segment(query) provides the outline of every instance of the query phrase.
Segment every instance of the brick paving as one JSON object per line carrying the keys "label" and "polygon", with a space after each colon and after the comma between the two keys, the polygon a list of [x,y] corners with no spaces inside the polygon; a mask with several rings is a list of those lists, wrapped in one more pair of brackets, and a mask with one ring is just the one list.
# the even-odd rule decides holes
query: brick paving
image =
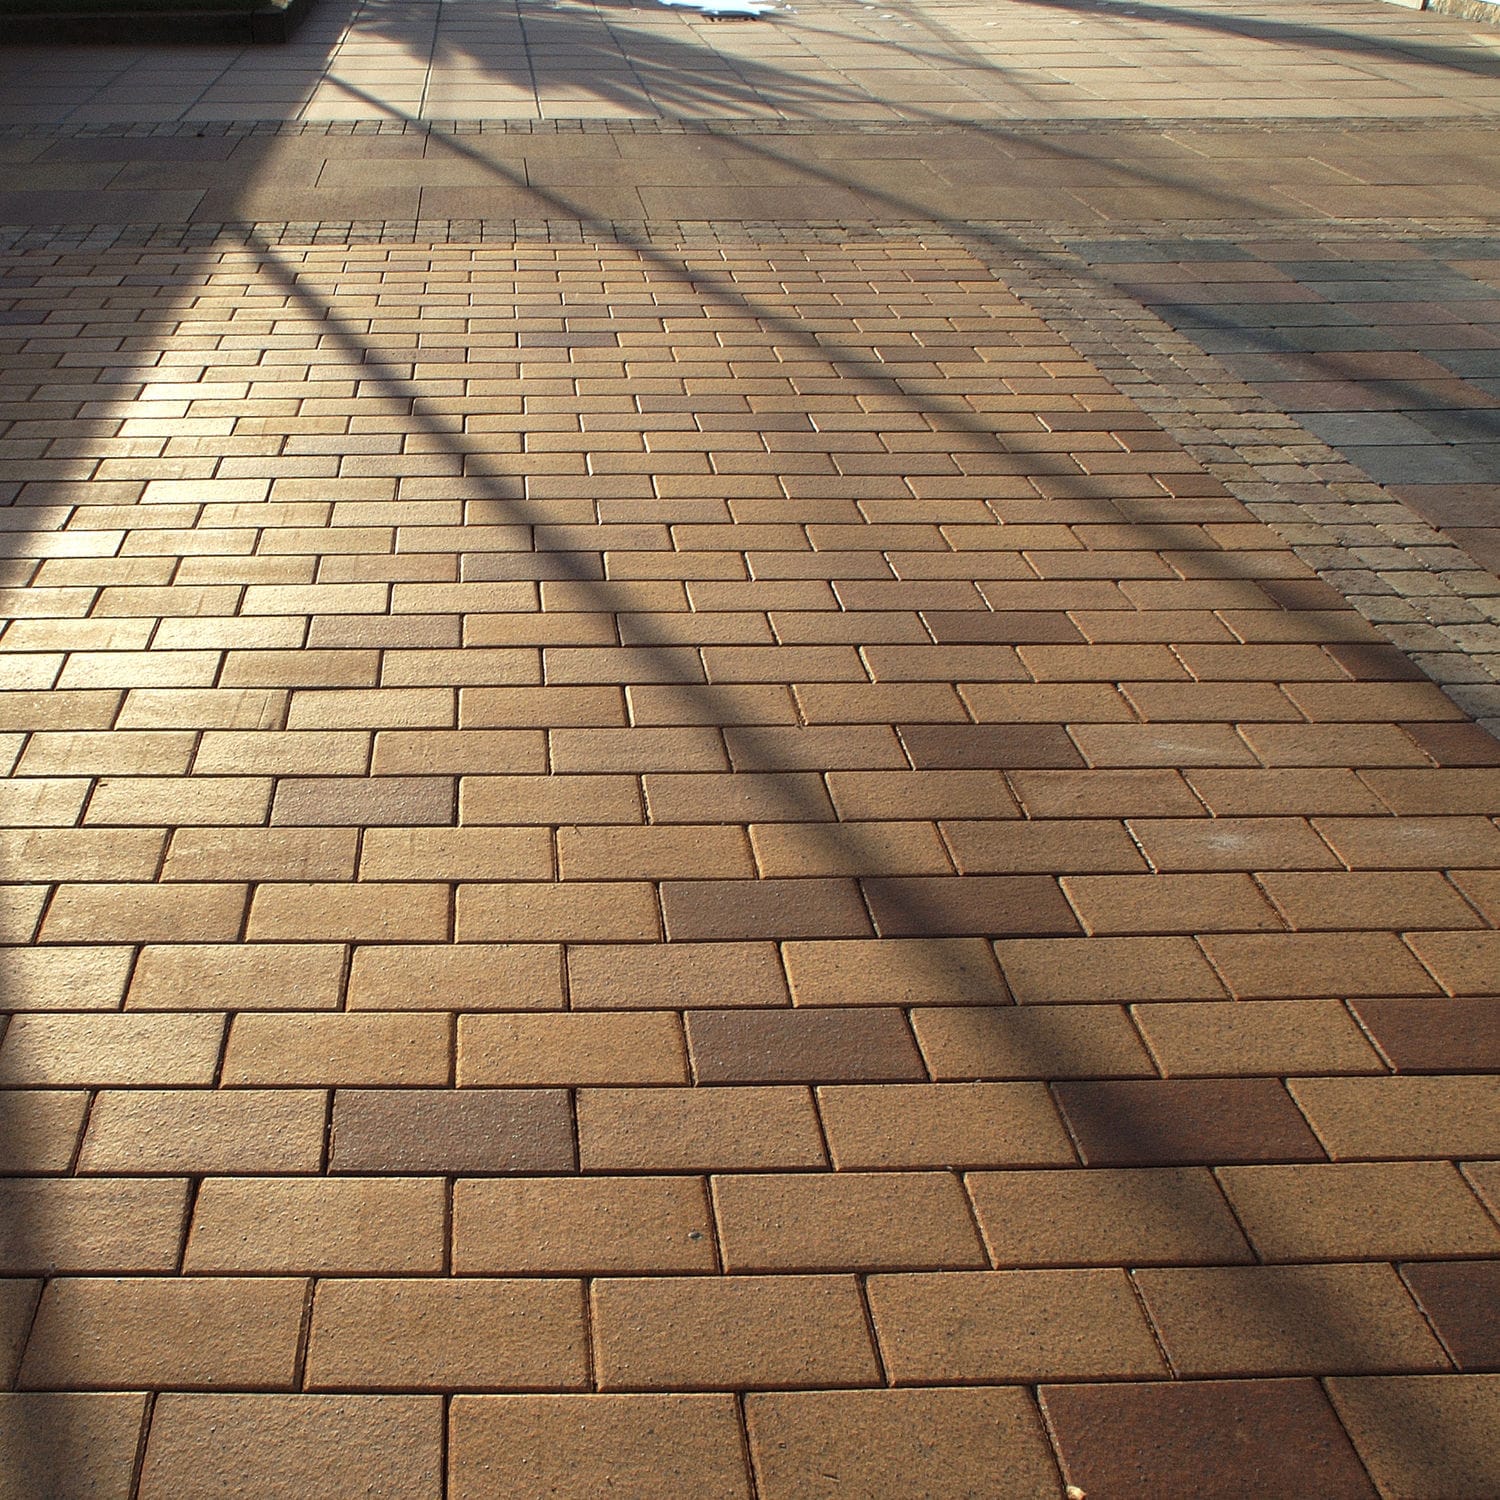
{"label": "brick paving", "polygon": [[1482,1500],[1500,1493],[1496,999],[1500,985],[1500,688],[1496,564],[1496,34],[1479,25],[1373,4],[1225,9],[822,5],[741,27],[643,6],[357,11],[329,1],[284,52],[13,51],[1,143],[0,672],[0,942],[0,1497],[227,1497],[1035,1497],[1307,1496]]}

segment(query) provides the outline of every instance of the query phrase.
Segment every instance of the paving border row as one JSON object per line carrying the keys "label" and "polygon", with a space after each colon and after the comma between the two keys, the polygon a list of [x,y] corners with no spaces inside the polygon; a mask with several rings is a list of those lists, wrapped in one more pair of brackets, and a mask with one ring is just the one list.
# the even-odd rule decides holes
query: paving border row
{"label": "paving border row", "polygon": [[1072,238],[1148,243],[1166,240],[1207,242],[1314,236],[1324,242],[1437,240],[1455,251],[1467,241],[1495,239],[1493,220],[1142,221],[1105,224],[976,223],[948,227],[925,221],[613,221],[535,220],[293,222],[244,224],[0,227],[0,254],[86,253],[128,249],[190,252],[259,246],[397,246],[522,243],[682,246],[870,243],[901,236],[935,248],[964,248],[1139,405],[1299,557],[1493,735],[1500,737],[1500,580],[1444,537],[1389,491],[1228,371],[1220,362],[1128,295],[1066,242]]}
{"label": "paving border row", "polygon": [[1496,121],[1490,111],[1403,117],[1329,116],[1076,117],[1034,118],[871,119],[784,116],[701,118],[655,116],[539,119],[525,116],[456,119],[400,117],[347,120],[199,120],[0,124],[0,139],[65,139],[103,137],[130,139],[200,137],[522,134],[539,136],[593,134],[725,135],[930,134],[960,131],[1024,136],[1118,134],[1160,134],[1186,130],[1205,133],[1231,133],[1250,129],[1318,133],[1334,130],[1405,133]]}

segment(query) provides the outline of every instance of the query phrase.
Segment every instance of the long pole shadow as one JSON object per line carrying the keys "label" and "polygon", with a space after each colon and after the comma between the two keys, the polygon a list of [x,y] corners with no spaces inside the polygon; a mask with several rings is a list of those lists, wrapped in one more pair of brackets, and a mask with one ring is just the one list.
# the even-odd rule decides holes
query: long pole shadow
{"label": "long pole shadow", "polygon": [[[638,239],[629,240],[630,248],[648,265],[688,295],[736,310],[818,360],[828,361],[854,379],[878,385],[899,399],[909,411],[926,417],[930,403],[905,391],[899,377],[864,351],[822,336],[814,339],[796,323],[758,303],[725,275]],[[291,268],[282,263],[272,247],[249,238],[275,281],[323,323],[350,357],[375,368],[373,383],[416,410],[420,389],[371,354],[341,320],[335,306],[306,287]],[[1279,1323],[1311,1321],[1333,1330],[1337,1346],[1349,1351],[1351,1368],[1381,1366],[1367,1327],[1352,1311],[1300,1292],[1297,1305],[1247,1301],[1243,1314],[1248,1325],[1267,1312]],[[900,930],[923,933],[950,931],[942,907],[909,887]],[[942,429],[967,434],[1004,453],[1004,445],[993,429],[965,410],[961,399],[942,408]],[[1122,1143],[1160,1152],[1162,1137],[1160,1126],[1147,1130],[1134,1118],[1116,1115],[1109,1124],[1112,1136]],[[1417,1457],[1425,1448],[1447,1451],[1455,1440],[1453,1434],[1415,1429],[1386,1435],[1387,1441]],[[875,850],[869,834],[856,824],[839,824],[842,852],[857,851],[857,863],[874,867]],[[812,828],[812,838],[827,835],[817,816],[822,805],[790,794],[783,809]],[[1027,453],[1028,473],[1060,479],[1079,479],[1077,467]],[[633,621],[631,643],[646,652],[665,651],[673,642],[651,629],[649,619]],[[735,726],[745,743],[757,743],[757,764],[775,764],[777,745],[753,726]],[[545,517],[529,513],[526,499],[496,489],[495,500],[525,525],[543,524]],[[946,231],[987,246],[992,253],[1016,251],[996,237],[968,226],[943,224]],[[563,568],[584,591],[602,587],[596,577],[563,553]],[[582,218],[582,206],[552,191],[542,193],[566,220]],[[1138,532],[1169,551],[1172,540],[1149,523],[1131,522]],[[1132,1184],[1143,1194],[1145,1212],[1161,1212],[1143,1172]],[[1253,574],[1236,571],[1229,556],[1219,576],[1255,582]],[[670,690],[689,700],[703,691],[692,684],[672,683]],[[470,156],[462,142],[439,137],[443,145]],[[941,994],[945,980],[935,973],[930,977],[934,993]],[[467,465],[468,449],[454,443],[453,450]],[[497,175],[516,181],[500,164],[490,163]],[[754,153],[768,151],[752,138],[747,148]],[[832,184],[836,174],[823,173]]]}
{"label": "long pole shadow", "polygon": [[[870,358],[866,351],[811,337],[796,321],[760,304],[734,282],[732,275],[689,262],[687,254],[668,253],[642,233],[621,242],[687,296],[708,298],[745,316],[812,357],[852,372],[851,378],[876,384],[921,418],[941,417],[941,430],[960,432],[1003,453],[1004,441],[959,398],[940,405],[924,394],[908,392],[890,367]],[[347,357],[370,371],[370,384],[417,416],[428,402],[420,386],[368,345],[331,298],[319,296],[287,260],[251,228],[241,242],[289,298],[317,320]],[[459,462],[463,470],[494,486],[489,501],[503,506],[523,524],[535,526],[546,522],[492,465],[491,456],[456,433],[428,422],[424,433]],[[546,199],[560,220],[587,220],[586,206],[552,190],[539,190],[456,137],[428,135],[442,147],[481,163],[503,180]],[[940,229],[981,252],[987,262],[1036,254],[1001,234],[956,221],[937,221]],[[585,554],[554,553],[559,570],[582,590],[600,590],[598,574],[582,565]],[[633,619],[630,644],[646,653],[659,653],[676,645],[645,618]],[[909,899],[903,922],[917,932],[940,926],[942,911],[916,894]],[[1027,451],[1027,472],[1064,481],[1081,479],[1078,468]],[[1300,1310],[1346,1330],[1350,1349],[1362,1348],[1362,1330],[1351,1325],[1341,1309],[1323,1306]],[[933,222],[933,214],[886,191],[881,196],[899,218],[919,225]],[[776,757],[778,746],[755,726],[735,725],[747,744],[757,745],[757,761]],[[808,816],[815,804],[792,791],[785,808],[821,837],[825,825]],[[736,149],[774,161],[785,160],[755,137],[734,137]],[[843,852],[871,836],[857,824],[839,824]],[[1417,1452],[1423,1441],[1443,1441],[1441,1434],[1413,1433],[1400,1436]],[[690,701],[703,693],[700,686],[673,683],[670,689]],[[1121,1140],[1138,1132],[1137,1122],[1124,1117],[1114,1123]],[[848,183],[831,169],[818,168],[819,179],[830,186]],[[1148,523],[1134,521],[1139,533],[1167,544]],[[373,96],[344,84],[350,94],[389,109]],[[933,975],[933,990],[939,994],[947,979]],[[604,597],[604,611],[619,613]]]}

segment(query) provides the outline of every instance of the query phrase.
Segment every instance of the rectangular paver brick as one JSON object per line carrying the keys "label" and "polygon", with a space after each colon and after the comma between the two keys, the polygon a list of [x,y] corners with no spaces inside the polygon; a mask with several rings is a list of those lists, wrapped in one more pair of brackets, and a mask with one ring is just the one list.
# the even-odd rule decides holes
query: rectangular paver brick
{"label": "rectangular paver brick", "polygon": [[789,1169],[826,1165],[823,1143],[809,1090],[795,1087],[615,1089],[588,1088],[578,1091],[577,1104],[580,1162],[584,1171],[715,1171]]}
{"label": "rectangular paver brick", "polygon": [[1224,1264],[1251,1260],[1251,1252],[1212,1174],[1200,1168],[1095,1169],[1085,1171],[971,1172],[965,1180],[992,1259],[999,1267],[1144,1264]]}
{"label": "rectangular paver brick", "polygon": [[717,1269],[711,1215],[703,1181],[686,1177],[530,1177],[511,1180],[459,1180],[454,1193],[453,1254],[455,1272],[461,1275],[661,1275],[712,1271]]}
{"label": "rectangular paver brick", "polygon": [[[1069,1482],[1085,1493],[1115,1494],[1122,1500],[1155,1500],[1159,1496],[1207,1488],[1225,1493],[1293,1494],[1310,1490],[1330,1500],[1373,1500],[1376,1493],[1327,1399],[1314,1380],[1277,1380],[1084,1384],[1047,1387],[1040,1394]],[[1269,1431],[1278,1435],[1273,1443],[1261,1439]]]}
{"label": "rectangular paver brick", "polygon": [[186,1224],[190,1182],[185,1178],[139,1178],[96,1181],[57,1179],[14,1180],[0,1185],[0,1269],[9,1274],[168,1272],[177,1268]]}
{"label": "rectangular paver brick", "polygon": [[110,1389],[164,1385],[179,1389],[235,1388],[290,1389],[293,1385],[306,1291],[305,1282],[287,1278],[103,1278],[63,1277],[51,1281],[40,1304],[20,1376],[21,1386],[36,1389]]}
{"label": "rectangular paver brick", "polygon": [[1124,1272],[1117,1269],[1057,1271],[947,1272],[871,1276],[867,1287],[884,1363],[895,1385],[954,1383],[1017,1384],[1087,1375],[1145,1379],[1166,1373],[1162,1358]]}
{"label": "rectangular paver brick", "polygon": [[712,1184],[726,1271],[731,1273],[970,1268],[987,1264],[958,1178],[949,1173],[834,1173],[717,1175]]}
{"label": "rectangular paver brick", "polygon": [[449,1495],[455,1500],[485,1500],[498,1494],[544,1493],[562,1500],[584,1500],[614,1487],[634,1496],[688,1494],[707,1500],[749,1500],[750,1491],[736,1402],[730,1395],[685,1394],[641,1395],[597,1394],[538,1396],[457,1396],[452,1404]]}
{"label": "rectangular paver brick", "polygon": [[491,1089],[342,1088],[334,1096],[331,1167],[334,1172],[364,1173],[465,1172],[485,1173],[573,1171],[575,1161],[573,1125],[566,1094],[559,1090]]}
{"label": "rectangular paver brick", "polygon": [[511,1087],[606,1085],[683,1084],[689,1081],[680,1018],[663,1012],[468,1016],[460,1018],[458,1038],[458,1081],[461,1086],[484,1085]]}
{"label": "rectangular paver brick", "polygon": [[202,1085],[213,1083],[226,1022],[222,1016],[196,1015],[29,1014],[13,1018],[0,1045],[0,1084],[31,1086],[143,1086]]}
{"label": "rectangular paver brick", "polygon": [[434,1014],[297,1015],[242,1013],[233,1018],[222,1070],[222,1082],[229,1086],[284,1085],[429,1085],[449,1083],[452,1066],[452,1024],[446,1016]]}
{"label": "rectangular paver brick", "polygon": [[558,1390],[581,1389],[587,1382],[587,1347],[582,1286],[578,1281],[466,1279],[437,1280],[325,1279],[317,1285],[307,1346],[307,1386],[312,1389],[423,1391],[453,1389]]}
{"label": "rectangular paver brick", "polygon": [[598,1379],[604,1389],[676,1389],[812,1388],[875,1385],[879,1378],[863,1303],[853,1276],[732,1276],[719,1278],[600,1279],[592,1285],[593,1321]]}
{"label": "rectangular paver brick", "polygon": [[197,1394],[168,1392],[157,1400],[140,1481],[142,1500],[295,1500],[314,1489],[365,1495],[372,1500],[438,1500],[442,1493],[443,1408],[440,1397],[407,1395]]}
{"label": "rectangular paver brick", "polygon": [[1315,1374],[1335,1370],[1348,1373],[1429,1371],[1446,1368],[1446,1356],[1390,1265],[1365,1265],[1309,1265],[1147,1269],[1134,1272],[1135,1281],[1176,1373],[1189,1377]]}
{"label": "rectangular paver brick", "polygon": [[905,1018],[895,1007],[830,1009],[694,1011],[685,1020],[695,1076],[702,1083],[838,1082],[872,1080],[895,1082],[922,1080],[925,1072]]}
{"label": "rectangular paver brick", "polygon": [[1429,1077],[1299,1078],[1287,1082],[1293,1097],[1334,1160],[1478,1157],[1500,1157],[1500,1078],[1479,1074]]}
{"label": "rectangular paver brick", "polygon": [[468,1011],[555,1010],[563,1007],[562,950],[555,944],[453,944],[368,945],[356,948],[349,977],[348,1002],[350,1010]]}
{"label": "rectangular paver brick", "polygon": [[921,1495],[930,1500],[959,1500],[982,1493],[1051,1495],[1057,1486],[1052,1456],[1030,1395],[1016,1388],[754,1393],[745,1399],[747,1427],[764,1500],[830,1500],[895,1493]]}
{"label": "rectangular paver brick", "polygon": [[79,1173],[110,1174],[162,1173],[221,1174],[317,1173],[322,1162],[327,1110],[326,1093],[321,1089],[103,1090],[96,1096],[78,1163]]}
{"label": "rectangular paver brick", "polygon": [[1324,1151],[1279,1079],[1116,1080],[1060,1083],[1054,1093],[1085,1161],[1090,1165],[1119,1166],[1321,1160]]}
{"label": "rectangular paver brick", "polygon": [[208,1178],[199,1187],[186,1254],[186,1269],[193,1273],[216,1272],[235,1274],[350,1274],[373,1275],[435,1274],[442,1268],[445,1244],[446,1187],[439,1177],[371,1180]]}
{"label": "rectangular paver brick", "polygon": [[761,1006],[785,1005],[789,997],[776,945],[772,941],[657,945],[583,945],[569,948],[567,959],[570,999],[573,1009],[682,1009],[734,1005]]}

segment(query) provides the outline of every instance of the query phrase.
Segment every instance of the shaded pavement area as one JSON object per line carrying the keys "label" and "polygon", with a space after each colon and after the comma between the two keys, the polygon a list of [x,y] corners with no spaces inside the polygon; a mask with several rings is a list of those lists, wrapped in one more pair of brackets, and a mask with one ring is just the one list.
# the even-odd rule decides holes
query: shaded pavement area
{"label": "shaded pavement area", "polygon": [[0,53],[0,812],[0,1497],[133,1500],[498,1497],[1286,1497],[1489,1500],[1499,1492],[1500,885],[1500,29],[1362,0],[1306,8],[1148,3],[803,3],[739,24],[651,4],[324,4],[284,49],[9,49]]}

